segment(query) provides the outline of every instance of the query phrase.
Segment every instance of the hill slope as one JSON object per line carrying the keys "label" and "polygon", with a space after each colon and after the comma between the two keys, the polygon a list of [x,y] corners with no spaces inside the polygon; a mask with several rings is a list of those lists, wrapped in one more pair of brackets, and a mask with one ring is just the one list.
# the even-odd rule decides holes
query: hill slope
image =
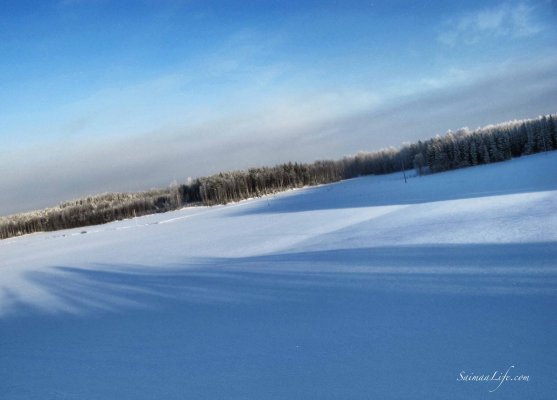
{"label": "hill slope", "polygon": [[406,185],[399,174],[361,178],[224,206],[192,208],[81,229],[38,234],[0,241],[0,395],[11,398],[206,398],[210,399],[357,398],[489,398],[496,382],[458,382],[459,373],[492,374],[514,365],[513,372],[531,376],[531,382],[505,382],[495,393],[507,398],[549,398],[557,389],[553,374],[557,359],[555,310],[557,303],[557,155],[556,151],[509,161],[410,179]]}

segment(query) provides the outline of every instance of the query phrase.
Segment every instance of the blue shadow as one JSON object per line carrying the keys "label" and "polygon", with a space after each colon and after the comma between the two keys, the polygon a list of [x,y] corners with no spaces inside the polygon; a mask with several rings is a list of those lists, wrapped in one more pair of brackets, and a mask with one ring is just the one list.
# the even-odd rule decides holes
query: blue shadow
{"label": "blue shadow", "polygon": [[[265,255],[256,257],[199,259],[157,268],[134,265],[99,266],[95,270],[60,266],[55,273],[35,272],[27,277],[75,312],[50,314],[33,309],[20,309],[13,316],[0,319],[0,392],[2,399],[91,399],[108,398],[131,399],[425,399],[498,399],[551,398],[557,391],[555,378],[557,320],[553,314],[557,306],[556,246],[555,242],[511,245],[463,245],[349,249]],[[460,372],[491,374],[505,369],[514,364],[516,373],[531,375],[531,382],[508,382],[492,394],[495,384],[457,381]]]}

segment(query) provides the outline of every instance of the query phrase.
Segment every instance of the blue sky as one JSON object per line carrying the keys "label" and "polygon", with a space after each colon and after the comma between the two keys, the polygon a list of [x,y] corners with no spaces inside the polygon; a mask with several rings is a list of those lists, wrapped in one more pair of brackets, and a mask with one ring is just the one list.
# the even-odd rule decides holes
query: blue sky
{"label": "blue sky", "polygon": [[420,1],[135,1],[67,0],[63,1],[3,1],[0,10],[0,156],[0,215],[54,204],[65,199],[108,191],[143,190],[222,170],[289,161],[310,161],[321,158],[335,158],[362,150],[373,150],[443,133],[447,130],[557,112],[557,3],[550,1]]}

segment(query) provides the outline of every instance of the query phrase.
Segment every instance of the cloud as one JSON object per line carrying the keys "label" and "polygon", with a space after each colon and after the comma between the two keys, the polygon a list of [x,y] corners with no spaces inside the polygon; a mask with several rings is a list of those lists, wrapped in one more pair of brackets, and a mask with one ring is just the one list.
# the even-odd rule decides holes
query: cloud
{"label": "cloud", "polygon": [[483,9],[463,16],[459,18],[447,20],[443,25],[443,31],[438,36],[439,42],[449,46],[455,46],[460,44],[469,45],[475,44],[485,39],[505,37],[517,38],[533,36],[542,31],[543,27],[536,17],[536,7],[520,3],[515,5],[506,4],[502,4],[496,7]]}
{"label": "cloud", "polygon": [[[291,146],[317,134],[329,123],[358,110],[369,109],[377,99],[373,94],[362,90],[320,90],[300,94],[283,92],[281,96],[254,106],[237,108],[232,103],[229,110],[207,110],[205,115],[193,117],[189,112],[182,116],[177,108],[163,114],[155,112],[152,116],[160,116],[159,124],[146,124],[134,134],[113,135],[93,134],[99,126],[85,118],[73,120],[70,129],[86,130],[87,134],[66,135],[56,140],[6,153],[0,168],[0,214],[4,214],[51,205],[67,199],[108,191],[132,191],[164,186],[175,180],[185,182],[187,178],[215,173],[223,170],[273,164],[285,161],[321,158],[325,145],[313,142],[297,146]],[[108,117],[124,114],[130,103],[118,108],[117,103],[125,100],[128,96],[114,98],[104,92],[92,100],[87,100],[79,109],[97,104],[97,97],[106,97],[110,99],[101,109],[112,109]],[[154,83],[134,86],[126,90],[138,98],[146,98],[158,84]],[[140,103],[134,114],[149,113],[149,108]],[[124,128],[122,124],[116,124],[116,128]],[[17,200],[20,195],[24,201]]]}
{"label": "cloud", "polygon": [[0,215],[52,205],[67,199],[109,191],[133,191],[168,185],[174,180],[184,182],[189,177],[202,176],[220,171],[290,161],[308,161],[325,158],[336,158],[362,150],[370,151],[404,142],[427,138],[450,129],[455,130],[463,126],[473,127],[518,118],[534,117],[539,114],[557,112],[557,57],[538,59],[535,65],[514,60],[471,70],[448,71],[445,75],[430,79],[436,84],[417,86],[413,91],[387,97],[362,90],[315,90],[297,94],[291,93],[272,99],[258,108],[236,110],[218,118],[199,119],[192,122],[182,119],[158,128],[147,129],[138,135],[116,137],[90,136],[69,138],[32,148],[21,149],[5,155],[0,166]]}

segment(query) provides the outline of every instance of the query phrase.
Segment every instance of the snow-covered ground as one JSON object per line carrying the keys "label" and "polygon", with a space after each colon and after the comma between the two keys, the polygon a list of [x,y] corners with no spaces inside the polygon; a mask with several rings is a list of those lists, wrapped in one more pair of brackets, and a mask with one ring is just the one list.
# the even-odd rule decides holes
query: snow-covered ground
{"label": "snow-covered ground", "polygon": [[[495,164],[410,179],[406,185],[399,174],[362,178],[224,206],[193,208],[87,228],[38,234],[0,241],[0,399],[555,399],[557,381],[557,151]],[[510,375],[529,375],[529,382],[504,382],[495,392],[498,382],[464,382],[460,374],[490,374],[511,368]]]}

